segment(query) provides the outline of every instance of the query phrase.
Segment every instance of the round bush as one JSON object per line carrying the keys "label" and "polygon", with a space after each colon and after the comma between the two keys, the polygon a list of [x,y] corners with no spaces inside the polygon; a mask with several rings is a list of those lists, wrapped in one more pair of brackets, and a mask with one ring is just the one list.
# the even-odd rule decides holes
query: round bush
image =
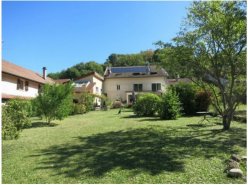
{"label": "round bush", "polygon": [[134,113],[138,115],[139,116],[154,116],[159,110],[160,101],[161,101],[160,97],[158,95],[150,93],[146,93],[148,94],[142,94],[138,95],[136,101],[133,106]]}
{"label": "round bush", "polygon": [[20,100],[11,100],[7,102],[7,104],[2,107],[2,135],[3,139],[13,139],[18,137],[19,135],[19,133],[23,128],[28,127],[31,125],[31,121],[30,121],[29,117],[31,113],[31,105],[30,101]]}
{"label": "round bush", "polygon": [[161,119],[165,119],[169,120],[176,119],[180,116],[181,104],[179,100],[179,98],[177,94],[173,91],[168,90],[165,94],[162,95],[162,98],[160,110],[160,117]]}
{"label": "round bush", "polygon": [[196,94],[196,89],[194,85],[190,83],[179,83],[175,85],[169,87],[169,89],[174,91],[178,96],[180,101],[182,104],[182,112],[186,115],[194,115],[196,111],[196,104],[195,100]]}
{"label": "round bush", "polygon": [[123,105],[121,101],[117,101],[117,100],[113,102],[112,105],[113,110],[114,109],[123,107]]}
{"label": "round bush", "polygon": [[210,92],[200,91],[198,91],[196,95],[195,102],[196,100],[196,110],[199,111],[207,111],[211,103],[211,96]]}

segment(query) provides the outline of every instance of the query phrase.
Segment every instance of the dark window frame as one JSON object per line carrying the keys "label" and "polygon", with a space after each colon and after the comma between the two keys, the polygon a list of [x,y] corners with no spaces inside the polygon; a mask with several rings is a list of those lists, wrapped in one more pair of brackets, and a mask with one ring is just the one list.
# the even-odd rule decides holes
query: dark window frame
{"label": "dark window frame", "polygon": [[152,83],[152,91],[155,92],[161,90],[161,83]]}
{"label": "dark window frame", "polygon": [[120,85],[117,85],[117,89],[119,92],[120,88]]}
{"label": "dark window frame", "polygon": [[17,90],[24,90],[24,81],[18,78],[17,81]]}
{"label": "dark window frame", "polygon": [[143,90],[143,84],[133,84],[133,90],[136,92],[142,92]]}
{"label": "dark window frame", "polygon": [[29,81],[25,81],[25,91],[28,91],[29,89]]}

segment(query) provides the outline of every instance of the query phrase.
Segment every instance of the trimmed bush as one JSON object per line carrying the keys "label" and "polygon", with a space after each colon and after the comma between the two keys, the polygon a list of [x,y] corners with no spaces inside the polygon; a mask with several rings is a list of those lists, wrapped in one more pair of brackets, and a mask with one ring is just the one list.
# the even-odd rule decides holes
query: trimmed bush
{"label": "trimmed bush", "polygon": [[123,105],[121,101],[117,101],[117,100],[113,102],[112,105],[113,110],[114,109],[123,107]]}
{"label": "trimmed bush", "polygon": [[160,102],[161,100],[159,96],[155,94],[149,93],[145,93],[147,94],[139,94],[137,97],[136,101],[133,106],[134,113],[138,115],[139,116],[154,116],[159,110]]}
{"label": "trimmed bush", "polygon": [[178,84],[170,86],[169,89],[170,90],[174,91],[178,96],[180,101],[182,104],[182,112],[186,115],[194,115],[196,112],[196,104],[195,100],[196,96],[196,91],[197,91],[194,85],[193,84],[185,83],[178,83]]}
{"label": "trimmed bush", "polygon": [[73,107],[73,112],[74,116],[76,114],[82,114],[86,113],[86,108],[84,104],[74,104]]}
{"label": "trimmed bush", "polygon": [[85,112],[88,112],[94,110],[94,97],[95,99],[94,95],[90,94],[92,93],[83,92],[80,96],[78,100],[78,104],[82,104],[85,108]]}
{"label": "trimmed bush", "polygon": [[165,94],[162,95],[162,98],[160,110],[160,118],[163,119],[170,120],[177,119],[180,115],[181,107],[181,103],[180,103],[178,95],[173,91],[172,90],[168,90]]}
{"label": "trimmed bush", "polygon": [[74,96],[74,100],[75,102],[73,106],[73,109],[72,114],[83,114],[90,111],[94,110],[94,100],[95,96],[93,94],[86,92],[84,92],[80,94],[75,94]]}
{"label": "trimmed bush", "polygon": [[31,105],[30,101],[22,100],[10,100],[7,104],[2,107],[2,138],[5,139],[14,139],[18,138],[20,132],[23,128],[28,127],[31,125],[31,121],[30,121],[29,117],[31,114]]}
{"label": "trimmed bush", "polygon": [[207,111],[211,103],[211,96],[210,92],[200,91],[199,90],[196,94],[195,103],[196,101],[196,110],[199,111]]}

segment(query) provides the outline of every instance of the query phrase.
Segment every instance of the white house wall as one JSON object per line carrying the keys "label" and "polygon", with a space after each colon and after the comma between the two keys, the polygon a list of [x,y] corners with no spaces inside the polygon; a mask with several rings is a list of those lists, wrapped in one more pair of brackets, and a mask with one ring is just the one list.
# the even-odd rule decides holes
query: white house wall
{"label": "white house wall", "polygon": [[[148,91],[152,92],[152,83],[161,83],[161,89],[163,92],[166,88],[165,77],[146,77],[142,78],[106,78],[104,81],[104,87],[103,92],[106,93],[107,93],[107,97],[113,101],[119,99],[123,100],[122,101],[126,100],[126,92],[129,91],[133,91],[133,84],[143,84],[143,91],[150,92]],[[117,85],[120,85],[120,90],[117,90]]]}
{"label": "white house wall", "polygon": [[[2,73],[2,80],[1,85],[2,93],[10,95],[18,96],[31,97],[36,97],[38,94],[38,88],[39,84],[35,82],[30,81],[25,79],[19,78],[12,75],[7,75],[9,74]],[[22,90],[17,90],[17,79],[20,79],[24,81],[24,89]],[[28,91],[25,91],[25,81],[27,81],[29,82]]]}

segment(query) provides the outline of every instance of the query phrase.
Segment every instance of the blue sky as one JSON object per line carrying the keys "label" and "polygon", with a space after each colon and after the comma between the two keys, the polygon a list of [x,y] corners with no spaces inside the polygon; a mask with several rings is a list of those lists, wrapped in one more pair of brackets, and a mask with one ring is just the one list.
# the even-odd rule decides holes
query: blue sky
{"label": "blue sky", "polygon": [[187,1],[161,2],[45,2],[2,2],[2,37],[3,43],[2,54],[3,58],[23,67],[39,72],[43,66],[47,67],[49,72],[57,72],[74,65],[80,62],[95,61],[103,64],[111,53],[126,54],[135,53],[149,49],[155,49],[153,43],[159,40],[169,42],[179,32],[182,21],[186,16],[187,10],[191,2]]}

